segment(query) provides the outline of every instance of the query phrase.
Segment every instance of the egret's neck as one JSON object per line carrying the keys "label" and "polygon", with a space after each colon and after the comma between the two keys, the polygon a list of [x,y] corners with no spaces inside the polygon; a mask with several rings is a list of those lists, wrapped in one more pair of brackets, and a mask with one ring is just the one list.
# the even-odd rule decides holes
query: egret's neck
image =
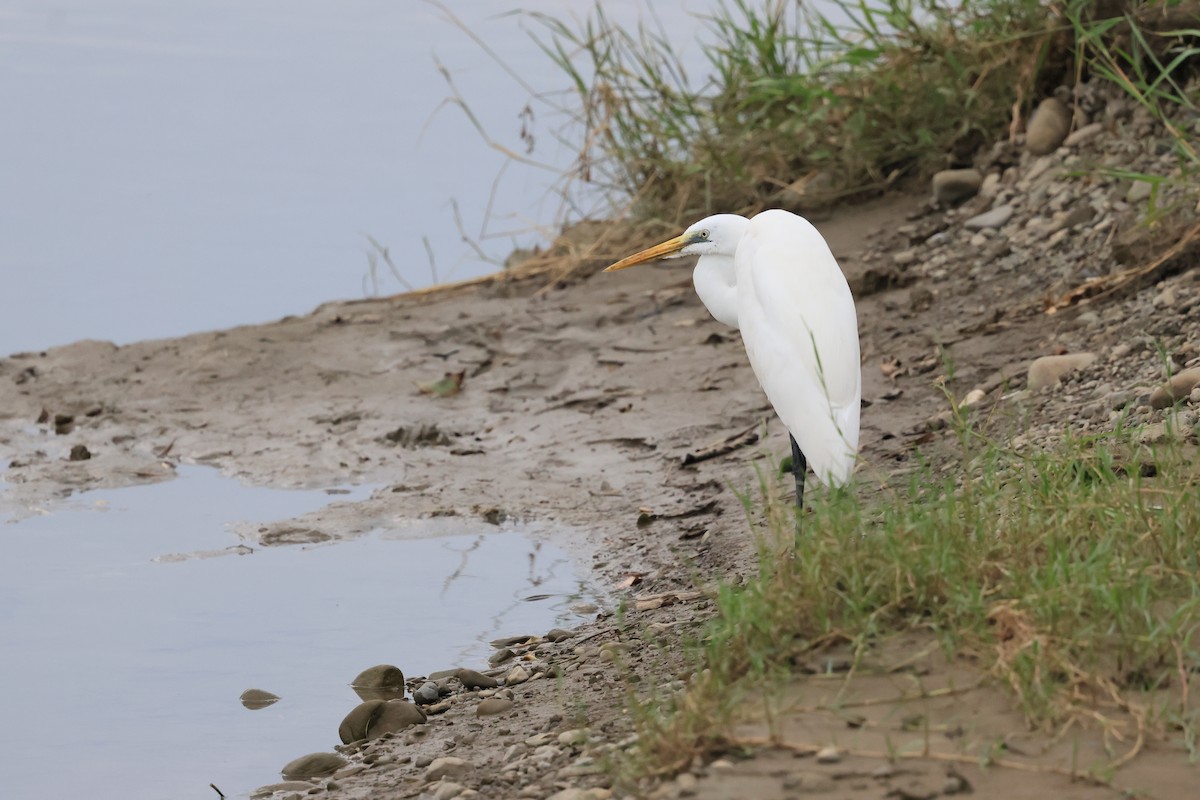
{"label": "egret's neck", "polygon": [[715,319],[734,328],[738,328],[736,276],[734,266],[734,259],[732,255],[713,254],[701,256],[693,273],[693,280],[696,291],[704,305]]}

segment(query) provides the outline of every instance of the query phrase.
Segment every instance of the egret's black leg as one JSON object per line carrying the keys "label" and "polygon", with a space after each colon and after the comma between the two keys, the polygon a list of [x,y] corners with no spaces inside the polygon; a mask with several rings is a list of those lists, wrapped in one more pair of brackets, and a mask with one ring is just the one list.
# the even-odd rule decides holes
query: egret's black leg
{"label": "egret's black leg", "polygon": [[791,445],[792,457],[792,468],[796,489],[796,506],[803,509],[804,488],[807,469],[807,462],[794,437],[789,435]]}

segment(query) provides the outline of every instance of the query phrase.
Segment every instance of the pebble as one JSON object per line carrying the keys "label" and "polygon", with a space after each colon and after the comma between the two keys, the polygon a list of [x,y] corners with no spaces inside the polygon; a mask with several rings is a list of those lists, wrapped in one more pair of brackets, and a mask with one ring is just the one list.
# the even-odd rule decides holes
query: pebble
{"label": "pebble", "polygon": [[514,658],[515,654],[510,648],[504,648],[491,655],[488,660],[490,665],[494,667],[506,662]]}
{"label": "pebble", "polygon": [[1134,180],[1125,195],[1125,201],[1130,204],[1139,203],[1148,199],[1152,193],[1153,185],[1150,181],[1142,180]]}
{"label": "pebble", "polygon": [[906,266],[915,262],[918,256],[916,250],[912,249],[908,249],[894,253],[892,257],[895,264],[899,266]]}
{"label": "pebble", "polygon": [[505,678],[505,684],[508,686],[518,685],[526,682],[530,679],[530,675],[522,666],[518,664],[509,671]]}
{"label": "pebble", "polygon": [[306,791],[313,786],[306,781],[285,781],[260,787],[250,794],[252,798],[264,797],[278,792],[293,791]]}
{"label": "pebble", "polygon": [[697,790],[699,781],[695,775],[686,772],[678,775],[675,780],[680,796],[691,796],[695,795]]}
{"label": "pebble", "polygon": [[285,779],[290,780],[329,776],[348,763],[345,759],[333,753],[318,752],[299,757],[285,765],[281,771]]}
{"label": "pebble", "polygon": [[558,743],[564,746],[577,747],[587,742],[590,737],[590,731],[585,728],[581,728],[562,732],[557,737]]}
{"label": "pebble", "polygon": [[437,785],[433,793],[434,800],[450,800],[461,795],[466,787],[456,782],[443,781]]}
{"label": "pebble", "polygon": [[1027,125],[1025,147],[1033,155],[1046,155],[1057,149],[1067,138],[1072,119],[1071,111],[1058,98],[1050,97],[1041,102]]}
{"label": "pebble", "polygon": [[547,632],[544,638],[551,642],[557,642],[571,638],[575,635],[572,632],[558,628],[554,628]]}
{"label": "pebble", "polygon": [[1166,408],[1185,398],[1190,398],[1196,388],[1200,386],[1200,367],[1193,367],[1181,371],[1176,374],[1168,381],[1154,390],[1151,395],[1149,401],[1152,408],[1157,409]]}
{"label": "pebble", "polygon": [[788,776],[783,782],[784,788],[790,792],[798,793],[804,795],[825,793],[833,791],[836,787],[834,780],[828,776],[818,772],[802,771]]}
{"label": "pebble", "polygon": [[417,689],[413,693],[414,701],[423,705],[430,705],[437,702],[440,696],[440,691],[436,682],[427,680]]}
{"label": "pebble", "polygon": [[473,765],[461,758],[450,756],[443,756],[433,760],[426,769],[424,777],[427,781],[436,781],[446,778],[460,778],[469,774],[473,769]]}
{"label": "pebble", "polygon": [[1073,371],[1084,368],[1092,364],[1097,358],[1096,353],[1086,352],[1061,355],[1044,356],[1034,360],[1029,367],[1027,383],[1030,390],[1058,384],[1064,376]]}
{"label": "pebble", "polygon": [[973,217],[964,222],[964,227],[969,230],[982,230],[988,228],[1000,228],[1011,219],[1015,211],[1012,205],[1005,204]]}
{"label": "pebble", "polygon": [[505,713],[514,708],[515,704],[512,700],[497,697],[493,697],[481,701],[476,708],[476,716],[480,717],[497,715]]}
{"label": "pebble", "polygon": [[467,689],[478,689],[497,688],[500,684],[495,678],[485,675],[476,671],[464,668],[459,668],[454,674]]}
{"label": "pebble", "polygon": [[1103,123],[1096,122],[1082,127],[1067,136],[1063,143],[1066,147],[1075,147],[1094,138],[1102,132],[1104,128]]}
{"label": "pebble", "polygon": [[933,176],[932,183],[933,194],[938,203],[945,206],[955,205],[975,195],[981,188],[983,181],[982,175],[976,169],[955,169],[940,171]]}
{"label": "pebble", "polygon": [[816,754],[816,762],[822,764],[832,764],[839,763],[843,757],[843,752],[836,747],[831,746],[820,749]]}
{"label": "pebble", "polygon": [[280,699],[277,695],[264,690],[251,688],[245,691],[241,694],[239,699],[242,705],[249,709],[256,710],[266,707],[276,702]]}

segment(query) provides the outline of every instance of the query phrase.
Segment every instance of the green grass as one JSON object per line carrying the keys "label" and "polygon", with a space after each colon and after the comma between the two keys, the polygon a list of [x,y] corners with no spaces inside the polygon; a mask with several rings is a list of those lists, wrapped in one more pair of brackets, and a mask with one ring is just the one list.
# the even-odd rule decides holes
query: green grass
{"label": "green grass", "polygon": [[[888,489],[867,502],[850,493],[815,492],[798,536],[791,505],[775,499],[748,505],[762,554],[759,573],[742,587],[720,589],[716,617],[695,647],[695,679],[679,694],[633,701],[640,737],[633,759],[634,774],[672,772],[688,765],[695,754],[721,746],[747,697],[758,696],[791,673],[793,662],[836,642],[848,642],[858,652],[900,630],[932,633],[949,655],[970,654],[975,664],[1009,689],[1032,725],[1053,729],[1081,716],[1101,719],[1115,704],[1150,731],[1174,727],[1191,731],[1197,719],[1178,683],[1200,659],[1195,634],[1200,618],[1200,472],[1193,450],[1146,450],[1122,435],[1070,442],[1052,451],[1023,456],[968,432],[963,433],[962,466],[944,474],[925,466],[901,489]],[[1155,692],[1175,684],[1170,701]]]}
{"label": "green grass", "polygon": [[1094,20],[1096,3],[1074,0],[1062,5],[1026,0],[834,0],[828,14],[809,12],[787,0],[722,0],[703,21],[701,40],[707,68],[702,76],[687,74],[674,33],[644,25],[631,32],[612,23],[598,2],[584,21],[571,24],[547,15],[533,15],[541,27],[535,38],[567,80],[569,98],[557,106],[571,110],[566,139],[579,149],[573,177],[629,202],[632,217],[681,223],[718,210],[751,213],[773,205],[797,210],[883,189],[907,177],[922,177],[939,168],[968,164],[981,148],[999,140],[1054,88],[1095,74],[1112,81],[1148,108],[1171,133],[1185,162],[1195,164],[1194,133],[1174,121],[1174,110],[1196,108],[1182,75],[1196,60],[1196,29],[1149,32],[1134,15],[1159,6],[1130,2],[1128,14]]}

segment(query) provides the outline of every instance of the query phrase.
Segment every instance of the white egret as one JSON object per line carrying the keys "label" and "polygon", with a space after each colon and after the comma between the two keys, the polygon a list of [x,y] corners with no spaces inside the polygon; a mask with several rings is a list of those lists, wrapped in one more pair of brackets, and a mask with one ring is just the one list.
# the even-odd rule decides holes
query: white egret
{"label": "white egret", "polygon": [[822,484],[840,486],[847,484],[855,463],[859,437],[861,377],[856,309],[849,286],[826,241],[809,221],[785,210],[766,210],[749,219],[740,215],[718,214],[695,223],[678,236],[612,264],[605,271],[619,270],[655,259],[699,255],[693,275],[694,287],[707,310],[720,322],[740,330],[752,370],[790,435],[798,506],[802,506],[807,461]]}

